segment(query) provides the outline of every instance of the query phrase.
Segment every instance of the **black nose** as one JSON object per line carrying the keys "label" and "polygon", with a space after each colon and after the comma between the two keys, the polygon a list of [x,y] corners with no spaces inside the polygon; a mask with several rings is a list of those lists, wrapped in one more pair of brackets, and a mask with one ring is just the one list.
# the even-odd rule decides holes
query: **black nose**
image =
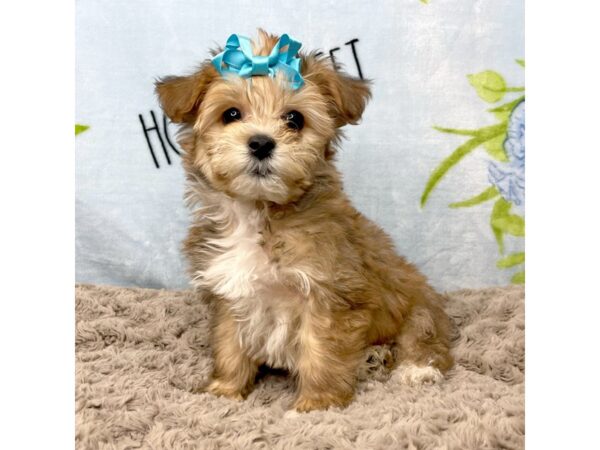
{"label": "black nose", "polygon": [[265,135],[256,135],[249,138],[248,144],[251,154],[258,159],[262,160],[271,156],[272,152],[275,147],[275,141],[271,138]]}

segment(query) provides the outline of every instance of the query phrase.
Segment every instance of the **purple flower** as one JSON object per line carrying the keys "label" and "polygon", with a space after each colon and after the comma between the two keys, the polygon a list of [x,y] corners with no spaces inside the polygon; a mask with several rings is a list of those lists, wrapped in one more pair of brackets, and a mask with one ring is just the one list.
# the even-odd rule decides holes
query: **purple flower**
{"label": "purple flower", "polygon": [[503,145],[508,157],[508,162],[502,163],[490,162],[488,170],[488,176],[489,180],[498,190],[504,199],[516,205],[520,205],[524,202],[525,188],[525,101],[521,101],[513,110],[509,119],[507,135]]}

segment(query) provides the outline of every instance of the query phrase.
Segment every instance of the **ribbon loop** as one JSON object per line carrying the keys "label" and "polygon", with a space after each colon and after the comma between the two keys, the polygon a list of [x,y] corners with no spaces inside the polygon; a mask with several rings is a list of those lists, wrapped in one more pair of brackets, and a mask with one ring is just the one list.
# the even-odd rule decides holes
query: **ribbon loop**
{"label": "ribbon loop", "polygon": [[234,74],[244,78],[249,78],[253,76],[266,76],[275,77],[278,72],[282,72],[289,81],[292,89],[296,90],[303,86],[304,81],[300,73],[300,59],[297,54],[302,44],[293,40],[287,34],[283,34],[273,48],[269,56],[253,55],[251,40],[244,36],[233,34],[228,39],[224,51],[215,56],[212,61],[213,65],[221,75]]}

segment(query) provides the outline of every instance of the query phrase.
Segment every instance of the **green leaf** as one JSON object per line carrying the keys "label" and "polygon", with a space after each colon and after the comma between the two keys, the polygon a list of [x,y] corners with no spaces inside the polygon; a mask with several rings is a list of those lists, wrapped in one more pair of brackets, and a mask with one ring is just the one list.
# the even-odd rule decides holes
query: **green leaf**
{"label": "green leaf", "polygon": [[510,117],[511,111],[493,111],[493,113],[497,120],[502,121],[508,121]]}
{"label": "green leaf", "polygon": [[438,131],[450,134],[462,135],[473,136],[477,136],[479,132],[479,130],[460,129],[446,128],[437,126],[433,126],[434,129]]}
{"label": "green leaf", "polygon": [[512,111],[520,102],[524,100],[525,96],[520,96],[520,97],[510,102],[506,103],[494,108],[488,110],[488,112],[492,112],[498,120],[503,121],[508,121],[509,118]]}
{"label": "green leaf", "polygon": [[463,158],[484,142],[479,138],[472,138],[456,149],[452,154],[442,161],[440,165],[433,171],[427,183],[421,198],[421,207],[424,206],[430,194],[433,189],[447,172]]}
{"label": "green leaf", "polygon": [[492,226],[492,229],[493,233],[498,245],[500,254],[504,254],[504,235],[502,231],[497,229]]}
{"label": "green leaf", "polygon": [[428,180],[420,201],[421,207],[424,206],[431,192],[447,172],[463,158],[489,139],[491,139],[506,132],[507,124],[508,123],[504,122],[499,124],[479,129],[476,136],[466,142],[454,150],[454,152],[442,161],[438,167],[433,171]]}
{"label": "green leaf", "polygon": [[516,59],[517,64],[518,64],[524,68],[525,68],[525,60],[523,59]]}
{"label": "green leaf", "polygon": [[421,207],[424,206],[430,194],[433,189],[447,172],[463,158],[484,142],[479,138],[476,137],[469,140],[455,150],[452,154],[442,161],[440,165],[433,171],[427,183],[421,198]]}
{"label": "green leaf", "polygon": [[501,259],[497,262],[497,267],[501,269],[509,268],[524,263],[525,259],[525,252],[517,252],[519,253],[514,253],[505,257]]}
{"label": "green leaf", "polygon": [[525,282],[525,271],[522,271],[515,273],[511,279],[511,282],[514,284],[524,284]]}
{"label": "green leaf", "polygon": [[499,161],[504,162],[509,161],[504,148],[505,135],[500,135],[496,137],[485,142],[483,145],[489,155],[495,159]]}
{"label": "green leaf", "polygon": [[76,124],[75,125],[75,135],[77,135],[89,129],[90,127],[86,125]]}
{"label": "green leaf", "polygon": [[452,203],[448,206],[451,208],[455,208],[468,207],[476,205],[492,199],[498,196],[499,193],[496,187],[492,186],[476,196],[464,201]]}
{"label": "green leaf", "polygon": [[427,4],[429,3],[429,0],[419,0],[422,2],[420,3]]}
{"label": "green leaf", "polygon": [[493,214],[492,213],[493,218],[496,218],[503,217],[507,216],[510,211],[512,204],[504,199],[505,198],[499,198],[495,204]]}
{"label": "green leaf", "polygon": [[504,78],[496,72],[492,71],[484,71],[479,73],[470,75],[467,76],[471,84],[475,89],[480,98],[487,102],[492,103],[500,101],[504,96],[506,92],[506,84]]}
{"label": "green leaf", "polygon": [[507,215],[503,217],[498,217],[492,220],[492,226],[502,231],[507,234],[521,237],[525,235],[525,224],[524,220],[521,216],[515,215]]}
{"label": "green leaf", "polygon": [[499,219],[507,216],[510,210],[512,205],[508,202],[501,196],[495,203],[491,213],[490,224],[495,237],[499,248],[499,251],[502,255],[504,252],[504,231],[495,225],[495,221]]}
{"label": "green leaf", "polygon": [[510,113],[519,103],[525,99],[525,96],[521,96],[516,99],[488,110],[490,112],[504,112],[508,111]]}

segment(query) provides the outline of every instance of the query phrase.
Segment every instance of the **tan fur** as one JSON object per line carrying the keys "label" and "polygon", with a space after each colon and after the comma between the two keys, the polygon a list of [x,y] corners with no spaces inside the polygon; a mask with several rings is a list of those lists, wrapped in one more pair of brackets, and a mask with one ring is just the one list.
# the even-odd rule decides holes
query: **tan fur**
{"label": "tan fur", "polygon": [[[391,240],[380,228],[355,210],[343,191],[339,174],[331,159],[343,125],[358,122],[370,95],[368,83],[340,73],[323,58],[311,54],[302,56],[303,88],[293,92],[282,77],[225,78],[221,78],[207,61],[190,77],[168,77],[157,83],[157,92],[164,110],[172,120],[183,124],[179,141],[186,152],[183,160],[188,180],[187,202],[194,211],[194,221],[185,244],[194,286],[212,292],[212,346],[216,363],[209,392],[241,399],[251,388],[259,364],[289,369],[297,379],[298,393],[295,408],[301,411],[346,405],[352,399],[358,367],[369,344],[396,342],[396,357],[407,369],[405,378],[411,383],[437,381],[436,369],[444,373],[453,365],[449,350],[450,325],[442,306],[443,298],[434,291],[417,269],[395,253]],[[258,163],[250,157],[246,142],[254,134],[267,134],[277,142],[265,176],[257,177],[252,171]],[[300,111],[306,119],[302,131],[289,130],[281,117],[290,110]],[[278,38],[260,31],[260,41],[254,45],[256,54],[268,54]],[[220,121],[224,111],[234,106],[242,112],[243,120],[225,125]]]}

